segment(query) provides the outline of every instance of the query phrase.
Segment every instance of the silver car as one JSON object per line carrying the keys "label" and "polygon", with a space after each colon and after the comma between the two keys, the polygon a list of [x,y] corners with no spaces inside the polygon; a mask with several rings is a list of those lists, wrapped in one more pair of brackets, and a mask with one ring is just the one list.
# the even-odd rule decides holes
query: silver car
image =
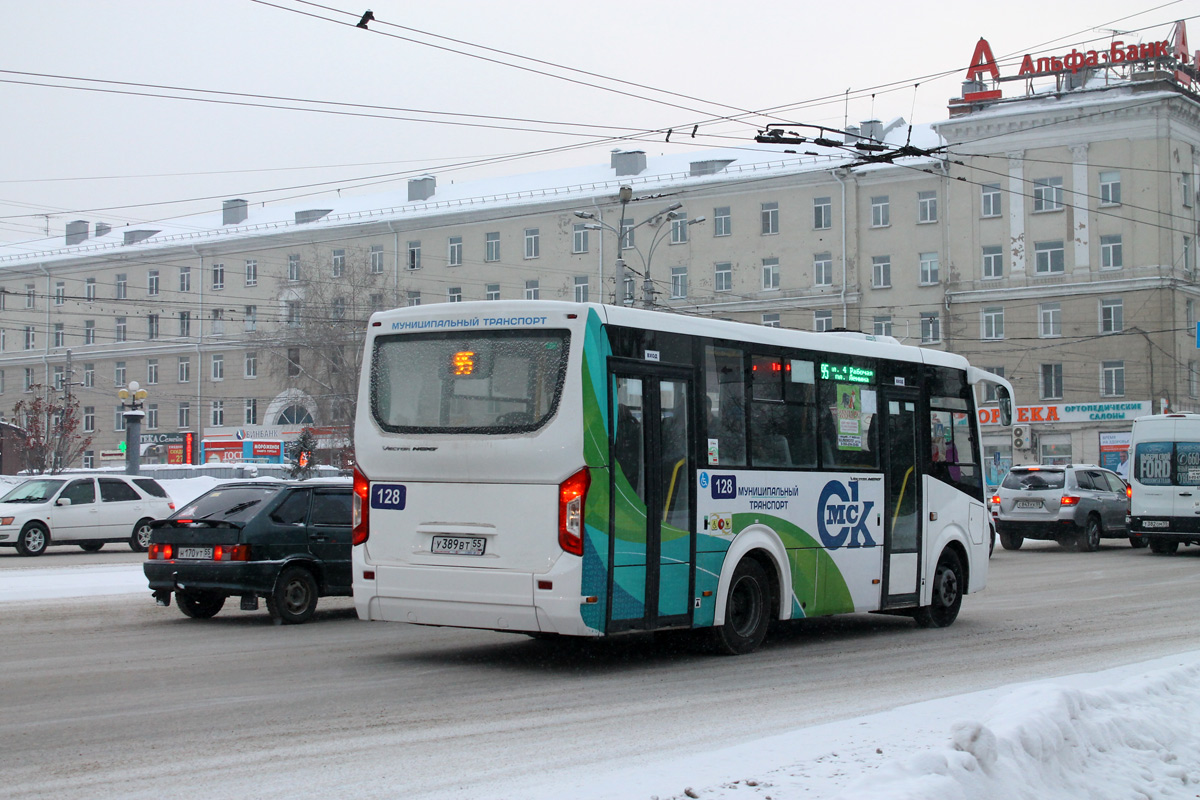
{"label": "silver car", "polygon": [[1127,486],[1115,472],[1096,466],[1071,464],[1012,467],[992,499],[992,511],[1001,545],[1006,549],[1018,550],[1025,539],[1053,540],[1081,551],[1096,551],[1102,538],[1127,538],[1126,517],[1128,506]]}

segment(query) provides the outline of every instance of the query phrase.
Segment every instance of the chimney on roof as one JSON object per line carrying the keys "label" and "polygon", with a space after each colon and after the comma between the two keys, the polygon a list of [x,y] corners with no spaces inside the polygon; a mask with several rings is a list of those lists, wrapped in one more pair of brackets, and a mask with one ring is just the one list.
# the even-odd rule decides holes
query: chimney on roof
{"label": "chimney on roof", "polygon": [[316,221],[331,213],[332,209],[310,209],[295,212],[295,224],[308,224]]}
{"label": "chimney on roof", "polygon": [[81,243],[88,238],[89,224],[86,220],[77,220],[66,223],[65,243],[69,246]]}
{"label": "chimney on roof", "polygon": [[159,230],[151,229],[124,230],[123,237],[123,244],[128,245],[136,243],[149,238],[159,233]]}
{"label": "chimney on roof", "polygon": [[111,231],[111,225],[101,222],[96,222],[94,228],[94,237],[99,238],[107,234]]}
{"label": "chimney on roof", "polygon": [[247,205],[247,201],[243,199],[231,199],[223,202],[223,225],[235,225],[245,221],[248,215]]}
{"label": "chimney on roof", "polygon": [[859,126],[849,125],[844,132],[844,144],[854,144],[858,142],[860,138],[860,130]]}
{"label": "chimney on roof", "polygon": [[434,195],[436,187],[436,177],[427,175],[417,178],[410,179],[408,183],[408,200],[413,201],[426,200]]}
{"label": "chimney on roof", "polygon": [[883,140],[884,133],[883,126],[880,120],[872,119],[863,121],[860,128],[861,136],[870,141],[879,142]]}
{"label": "chimney on roof", "polygon": [[726,168],[729,164],[733,163],[735,159],[713,159],[690,162],[690,177],[696,177],[717,174]]}
{"label": "chimney on roof", "polygon": [[646,169],[646,156],[644,151],[638,150],[631,151],[613,150],[611,154],[611,160],[610,165],[615,171],[616,176],[637,175]]}

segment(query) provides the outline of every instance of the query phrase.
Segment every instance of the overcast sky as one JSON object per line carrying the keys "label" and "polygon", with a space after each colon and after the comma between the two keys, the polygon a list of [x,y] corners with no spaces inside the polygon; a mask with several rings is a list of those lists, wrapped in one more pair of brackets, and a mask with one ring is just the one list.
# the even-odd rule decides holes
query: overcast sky
{"label": "overcast sky", "polygon": [[[611,148],[637,146],[650,153],[742,145],[768,122],[797,121],[838,127],[872,117],[927,122],[944,119],[947,99],[958,94],[977,39],[987,37],[997,58],[1107,46],[1116,28],[1125,42],[1166,39],[1175,20],[1200,14],[1200,0],[1136,3],[1121,0],[1057,3],[1011,0],[1007,3],[885,2],[824,3],[636,2],[565,3],[536,0],[364,0],[355,7],[333,0],[54,0],[1,0],[5,32],[0,57],[0,239],[36,245],[48,230],[54,246],[72,218],[122,225],[218,208],[223,197],[275,203],[320,192],[373,192],[401,187],[410,175],[436,170],[439,183],[606,161]],[[365,32],[353,26],[369,2],[376,19]],[[648,140],[614,142],[611,138],[658,130]],[[1200,49],[1200,23],[1193,22],[1192,49]],[[129,93],[202,97],[205,102]],[[1001,73],[1016,75],[1018,62],[1010,60]],[[320,108],[322,113],[260,106]],[[1019,91],[1021,83],[1007,83],[1006,95]],[[772,116],[745,113],[779,108]]]}

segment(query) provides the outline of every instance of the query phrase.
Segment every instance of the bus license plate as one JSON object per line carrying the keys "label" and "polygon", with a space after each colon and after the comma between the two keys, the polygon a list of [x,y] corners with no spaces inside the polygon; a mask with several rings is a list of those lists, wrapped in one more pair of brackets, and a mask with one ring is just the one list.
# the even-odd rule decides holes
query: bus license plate
{"label": "bus license plate", "polygon": [[1023,500],[1016,503],[1017,508],[1028,509],[1034,509],[1041,508],[1043,504],[1039,501],[1031,500]]}
{"label": "bus license plate", "polygon": [[209,547],[181,547],[178,551],[178,558],[183,559],[212,559],[213,555],[213,548]]}
{"label": "bus license plate", "polygon": [[431,552],[435,554],[450,554],[476,556],[480,556],[484,554],[486,539],[481,537],[443,536],[433,536]]}

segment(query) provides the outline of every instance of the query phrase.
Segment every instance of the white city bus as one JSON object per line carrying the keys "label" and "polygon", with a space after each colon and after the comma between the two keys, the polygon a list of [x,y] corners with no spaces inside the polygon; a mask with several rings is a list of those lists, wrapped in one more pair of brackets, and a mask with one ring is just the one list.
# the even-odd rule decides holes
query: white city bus
{"label": "white city bus", "polygon": [[355,434],[354,598],[360,618],[542,634],[597,636],[632,630],[709,628],[724,652],[745,653],[760,645],[769,622],[845,612],[881,611],[911,615],[924,626],[946,626],[955,620],[964,594],[985,588],[990,544],[973,384],[994,382],[1006,418],[1012,389],[1002,378],[971,367],[959,356],[860,334],[802,332],[614,306],[546,301],[499,301],[414,307],[376,313],[369,323]]}

